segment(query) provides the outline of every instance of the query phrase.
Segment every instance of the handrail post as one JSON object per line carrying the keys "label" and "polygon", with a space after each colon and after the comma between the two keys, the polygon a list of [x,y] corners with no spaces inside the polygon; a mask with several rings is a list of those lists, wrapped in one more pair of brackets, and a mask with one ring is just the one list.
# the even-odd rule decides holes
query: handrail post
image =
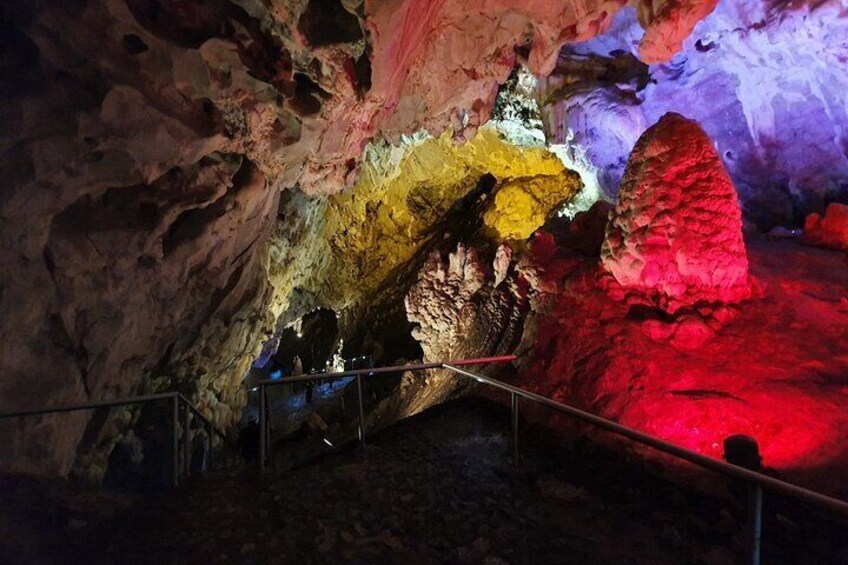
{"label": "handrail post", "polygon": [[190,476],[191,472],[191,436],[190,432],[191,412],[187,399],[183,404],[183,455],[184,477]]}
{"label": "handrail post", "polygon": [[212,433],[213,435],[212,425],[211,421],[207,423],[206,430],[206,456],[205,471],[212,471],[213,459],[213,440]]}
{"label": "handrail post", "polygon": [[760,485],[748,483],[748,509],[749,531],[749,540],[752,565],[760,565],[761,553],[762,515],[763,491]]}
{"label": "handrail post", "polygon": [[172,417],[172,486],[175,487],[179,485],[179,399],[178,395],[174,394],[171,399]]}
{"label": "handrail post", "polygon": [[266,387],[264,384],[260,384],[260,401],[259,420],[260,436],[259,447],[260,451],[259,456],[259,469],[264,471],[266,463],[266,454],[268,437],[267,422],[268,418],[266,412]]}
{"label": "handrail post", "polygon": [[358,408],[358,432],[360,447],[364,447],[365,443],[364,414],[362,388],[361,375],[357,374],[356,377]]}
{"label": "handrail post", "polygon": [[[762,509],[763,493],[761,485],[753,482],[746,482],[747,496],[747,526],[746,537],[747,547],[752,565],[760,565],[762,527]],[[727,462],[757,472],[762,472],[762,460],[757,442],[754,438],[746,435],[732,435],[724,439],[724,457]]]}
{"label": "handrail post", "polygon": [[519,421],[519,397],[515,392],[511,392],[511,445],[512,461],[514,466],[519,466],[519,441],[518,437]]}

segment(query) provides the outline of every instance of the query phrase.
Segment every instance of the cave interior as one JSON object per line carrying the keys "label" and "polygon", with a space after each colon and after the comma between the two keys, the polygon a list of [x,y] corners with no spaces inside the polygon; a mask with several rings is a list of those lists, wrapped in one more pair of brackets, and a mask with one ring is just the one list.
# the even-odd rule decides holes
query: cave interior
{"label": "cave interior", "polygon": [[[176,475],[209,471],[174,494],[190,520],[204,515],[203,499],[241,503],[239,519],[266,522],[304,531],[272,546],[237,534],[161,542],[179,529],[148,519],[146,533],[165,562],[285,562],[286,551],[303,561],[519,563],[574,562],[734,563],[744,536],[730,527],[717,538],[676,524],[686,507],[729,521],[726,499],[745,497],[681,463],[545,410],[521,412],[533,449],[565,453],[552,461],[527,453],[522,472],[535,478],[530,493],[507,469],[510,398],[441,368],[324,378],[335,372],[507,356],[508,362],[474,365],[474,371],[711,458],[729,461],[728,438],[743,436],[756,443],[756,470],[836,499],[848,499],[848,10],[846,0],[610,0],[517,2],[513,0],[41,0],[0,6],[0,172],[0,344],[0,534],[20,540],[0,549],[3,562],[147,562],[126,526],[105,527],[115,515],[162,511],[135,497],[169,492]],[[426,504],[420,528],[398,519],[379,528],[327,526],[311,507],[266,507],[256,487],[295,498],[379,472],[393,481],[408,474],[441,485],[427,465],[445,474],[444,491],[475,492],[462,473],[473,471],[504,496],[590,509],[634,476],[638,492],[669,491],[639,508],[662,516],[651,531],[627,533],[620,543],[580,530],[595,514],[544,519],[576,532],[569,541],[535,542],[528,523],[447,539],[436,535]],[[846,516],[821,518],[784,501],[765,523],[783,539],[764,549],[773,563],[848,563]],[[160,401],[60,412],[14,413],[171,393],[185,399],[185,453],[177,454],[177,406]],[[362,521],[351,485],[333,501],[315,495],[316,507]],[[352,456],[367,430],[382,445]],[[409,446],[418,442],[448,450],[437,456]],[[414,491],[397,494],[400,507],[419,500]],[[491,415],[504,421],[501,433],[490,430]],[[409,448],[406,460],[385,453]]]}

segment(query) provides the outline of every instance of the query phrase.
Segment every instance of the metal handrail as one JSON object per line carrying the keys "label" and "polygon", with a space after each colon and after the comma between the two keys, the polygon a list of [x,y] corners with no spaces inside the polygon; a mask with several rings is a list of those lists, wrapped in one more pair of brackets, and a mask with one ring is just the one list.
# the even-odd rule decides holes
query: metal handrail
{"label": "metal handrail", "polygon": [[448,364],[455,366],[461,366],[507,362],[515,361],[517,356],[511,355],[500,356],[449,361],[369,368],[355,369],[337,372],[321,373],[312,373],[276,379],[265,379],[257,382],[252,386],[271,386],[291,383],[321,380],[329,380],[353,376],[426,370],[443,368]]}
{"label": "metal handrail", "polygon": [[0,419],[26,417],[51,413],[75,411],[105,407],[112,407],[168,399],[176,396],[180,393],[172,392],[154,394],[129,397],[119,399],[95,401],[73,404],[61,405],[45,408],[27,410],[14,412],[0,413]]}
{"label": "metal handrail", "polygon": [[94,401],[12,412],[0,413],[0,420],[27,417],[57,413],[141,404],[163,400],[170,400],[172,405],[172,437],[173,473],[172,482],[175,487],[180,481],[179,458],[179,418],[180,406],[183,405],[183,448],[184,476],[190,475],[191,466],[190,461],[190,434],[189,434],[191,415],[199,419],[206,430],[207,440],[208,465],[211,466],[212,443],[212,436],[213,432],[227,443],[229,437],[221,430],[181,393],[177,392],[167,392],[146,395],[142,395],[118,399]]}
{"label": "metal handrail", "polygon": [[338,379],[348,377],[356,377],[358,408],[358,437],[360,444],[364,445],[365,434],[361,379],[363,375],[369,375],[390,373],[409,372],[443,368],[449,363],[453,366],[461,366],[509,362],[514,361],[517,357],[513,355],[456,360],[448,362],[435,362],[372,368],[366,368],[326,373],[312,373],[277,379],[265,379],[255,383],[254,388],[259,388],[260,393],[259,404],[260,444],[259,463],[260,469],[266,468],[271,441],[270,419],[267,415],[268,409],[267,395],[266,391],[267,387],[300,382]]}
{"label": "metal handrail", "polygon": [[411,365],[360,369],[331,373],[315,373],[273,380],[262,380],[257,383],[260,389],[260,469],[267,466],[267,452],[270,446],[270,431],[267,402],[266,387],[289,383],[333,379],[355,376],[357,380],[358,416],[358,431],[360,445],[364,446],[365,436],[361,376],[366,375],[435,369],[443,369],[511,393],[511,446],[513,463],[519,464],[518,423],[519,399],[523,398],[543,405],[564,413],[584,422],[709,470],[745,482],[749,488],[749,546],[751,563],[759,565],[762,521],[762,508],[763,488],[848,516],[848,502],[825,495],[735,464],[698,453],[585,411],[495,379],[458,368],[469,365],[514,361],[516,356],[505,356]]}
{"label": "metal handrail", "polygon": [[544,405],[565,413],[580,420],[694,464],[733,478],[742,480],[814,504],[848,515],[848,502],[837,499],[755,471],[698,453],[590,413],[483,375],[472,373],[446,363],[443,367],[456,373],[509,392],[515,395]]}

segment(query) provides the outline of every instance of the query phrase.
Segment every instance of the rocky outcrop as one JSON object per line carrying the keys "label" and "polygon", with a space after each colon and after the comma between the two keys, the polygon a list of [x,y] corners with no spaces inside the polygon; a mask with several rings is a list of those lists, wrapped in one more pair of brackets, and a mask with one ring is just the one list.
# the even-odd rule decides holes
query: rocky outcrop
{"label": "rocky outcrop", "polygon": [[634,299],[646,298],[648,302],[670,313],[701,303],[734,303],[749,296],[748,265],[742,233],[741,215],[734,188],[709,139],[696,123],[677,114],[668,113],[642,135],[632,152],[624,175],[617,205],[611,214],[601,255],[603,266]]}
{"label": "rocky outcrop", "polygon": [[[328,199],[323,237],[328,243],[333,263],[345,267],[329,269],[325,277],[303,286],[322,297],[326,305],[338,309],[353,306],[382,287],[397,269],[420,254],[430,238],[454,235],[473,227],[479,213],[475,208],[482,208],[482,223],[497,242],[506,237],[524,238],[541,225],[561,201],[568,200],[579,189],[579,180],[550,152],[540,147],[519,147],[506,142],[494,128],[485,125],[467,143],[455,145],[449,135],[412,140],[400,147],[376,144],[369,147],[359,180],[351,189]],[[528,210],[517,211],[498,203],[519,198],[528,204]],[[413,277],[420,267],[420,261],[414,268]]]}
{"label": "rocky outcrop", "polygon": [[649,0],[638,3],[637,13],[639,22],[646,31],[639,46],[639,56],[642,61],[649,64],[666,63],[682,48],[683,41],[687,38],[698,23],[712,12],[718,4],[718,0]]}
{"label": "rocky outcrop", "polygon": [[578,175],[572,172],[570,175],[539,175],[532,177],[515,179],[502,184],[495,193],[491,204],[487,208],[483,216],[484,224],[491,229],[498,240],[512,240],[523,241],[544,224],[547,218],[575,196],[581,186]]}
{"label": "rocky outcrop", "polygon": [[804,234],[802,240],[807,244],[838,249],[848,250],[848,205],[833,203],[827,207],[824,217],[814,213],[807,216],[804,228]]}
{"label": "rocky outcrop", "polygon": [[595,266],[585,261],[579,264],[555,257],[544,264],[547,272],[558,275],[550,309],[538,317],[530,352],[519,378],[522,385],[713,457],[721,457],[724,438],[734,434],[749,434],[759,442],[765,465],[778,470],[783,476],[819,488],[846,489],[840,474],[832,471],[848,463],[848,444],[842,431],[848,420],[840,387],[848,361],[843,349],[848,337],[848,305],[843,298],[848,270],[833,267],[845,259],[840,252],[799,246],[795,241],[768,240],[754,236],[748,250],[751,272],[758,282],[762,299],[744,304],[670,316],[655,311],[638,310],[604,290]]}
{"label": "rocky outcrop", "polygon": [[529,308],[527,283],[516,271],[509,258],[511,254],[507,247],[501,247],[496,256],[493,269],[486,267],[480,260],[475,250],[460,246],[455,253],[451,253],[446,264],[438,254],[431,255],[421,272],[418,281],[410,290],[405,300],[407,317],[415,326],[413,336],[421,344],[425,360],[432,361],[480,357],[512,352],[521,336],[524,318]]}

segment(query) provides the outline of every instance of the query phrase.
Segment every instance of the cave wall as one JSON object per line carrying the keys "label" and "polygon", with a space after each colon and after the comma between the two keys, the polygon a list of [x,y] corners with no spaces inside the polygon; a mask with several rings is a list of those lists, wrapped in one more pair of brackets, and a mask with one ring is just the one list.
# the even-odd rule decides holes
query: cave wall
{"label": "cave wall", "polygon": [[[495,197],[479,206],[492,243],[527,237],[579,184],[548,151],[510,149],[499,135],[480,128],[491,116],[498,89],[519,62],[538,75],[563,76],[562,44],[586,41],[608,29],[624,0],[573,2],[487,0],[470,9],[464,0],[301,0],[262,2],[255,0],[77,0],[6,3],[1,9],[0,121],[6,126],[0,136],[0,258],[6,267],[0,275],[0,411],[173,388],[188,393],[221,427],[234,423],[245,399],[240,380],[279,320],[301,316],[313,306],[347,307],[374,291],[363,275],[379,283],[398,280],[391,269],[423,262],[421,239],[436,217],[472,191],[482,175],[493,174],[499,183]],[[642,67],[615,71],[631,104],[617,106],[621,92],[599,99],[595,109],[624,108],[629,124],[611,127],[622,150],[661,112],[650,100],[672,99],[656,76],[680,67],[680,59],[663,66],[699,20],[716,6],[710,1],[642,1],[636,10],[646,34],[631,30],[632,10],[614,24],[631,29],[626,50],[655,65],[647,85]],[[72,467],[81,435],[98,436],[84,413],[1,424],[0,462],[16,470],[66,471]],[[434,187],[423,182],[383,191],[403,167],[405,135],[427,129],[435,149],[420,171],[425,176],[458,151],[452,142],[467,142],[466,156]],[[808,51],[778,52],[799,67],[810,57],[842,65],[831,47],[843,28],[824,25],[828,3],[808,9],[824,23]],[[780,5],[746,28],[748,34],[789,34],[807,8],[794,12]],[[374,183],[367,146],[373,140],[399,168]],[[718,68],[725,63],[701,34],[683,45]],[[722,4],[712,17],[728,28],[742,15]],[[813,61],[809,76],[831,72],[834,91],[842,77]],[[831,94],[821,96],[827,116],[841,117]],[[841,193],[827,177],[810,194]],[[826,169],[838,177],[843,165],[833,151]],[[825,82],[811,80],[797,87],[802,95]],[[564,128],[549,120],[549,137],[558,139]],[[594,131],[583,145],[601,145],[605,137]],[[780,151],[771,163],[785,162]]]}
{"label": "cave wall", "polygon": [[[234,410],[244,401],[239,379],[301,282],[324,271],[313,266],[326,202],[314,196],[335,193],[354,183],[366,143],[376,136],[398,142],[400,135],[426,128],[437,136],[448,129],[456,140],[469,139],[489,117],[498,87],[521,59],[536,73],[549,70],[563,42],[584,40],[604,30],[623,0],[580,2],[521,2],[490,0],[469,11],[461,0],[409,0],[394,2],[298,0],[263,3],[252,0],[73,0],[5,3],[0,10],[0,78],[2,135],[0,139],[2,272],[0,276],[1,410],[176,388],[188,393],[222,426],[237,420]],[[14,469],[68,471],[89,416],[81,413],[2,424],[0,461]],[[669,18],[656,13],[646,25],[661,29]]]}
{"label": "cave wall", "polygon": [[635,58],[644,40],[636,9],[621,10],[607,33],[584,43],[566,46],[551,77],[541,83],[546,129],[550,142],[564,145],[586,159],[586,172],[607,199],[614,199],[626,159],[638,136],[669,110],[697,120],[710,136],[733,179],[746,215],[766,229],[776,224],[802,226],[804,214],[823,211],[828,201],[848,201],[848,107],[844,93],[848,88],[848,64],[844,56],[848,32],[844,3],[837,0],[814,3],[779,3],[756,0],[723,0],[694,30],[671,60],[639,71],[640,62]]}

